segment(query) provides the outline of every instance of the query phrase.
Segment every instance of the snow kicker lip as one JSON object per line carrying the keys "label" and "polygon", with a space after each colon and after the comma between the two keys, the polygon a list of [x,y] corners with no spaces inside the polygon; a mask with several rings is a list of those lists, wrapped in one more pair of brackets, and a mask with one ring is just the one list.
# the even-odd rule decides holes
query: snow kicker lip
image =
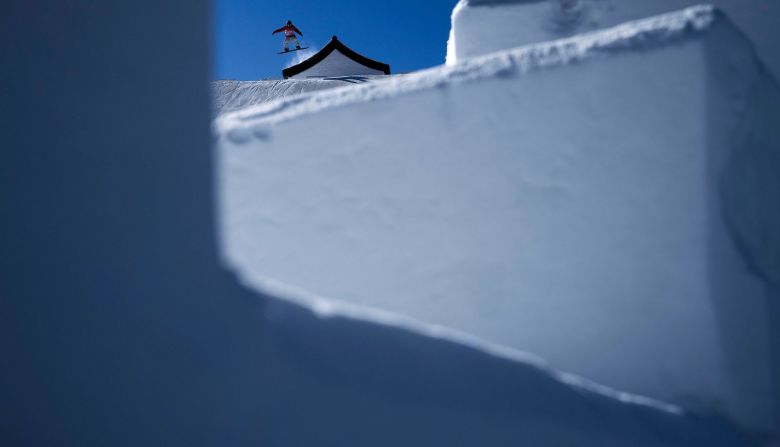
{"label": "snow kicker lip", "polygon": [[360,64],[384,73],[386,75],[390,74],[390,65],[366,57],[354,51],[338,40],[337,36],[333,36],[329,43],[313,56],[298,64],[287,68],[283,70],[283,77],[286,79],[301,73],[313,67],[324,60],[328,55],[337,50],[347,57]]}

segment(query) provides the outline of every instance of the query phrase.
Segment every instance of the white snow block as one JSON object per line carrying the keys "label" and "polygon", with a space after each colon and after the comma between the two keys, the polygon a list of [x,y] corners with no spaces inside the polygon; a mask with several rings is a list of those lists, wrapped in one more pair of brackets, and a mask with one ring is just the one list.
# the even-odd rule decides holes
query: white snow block
{"label": "white snow block", "polygon": [[[454,9],[452,16],[452,27],[448,43],[447,62],[453,64],[459,60],[513,47],[560,38],[658,14],[698,4],[701,0],[461,0]],[[725,10],[756,44],[760,54],[776,75],[780,73],[780,40],[776,36],[776,27],[780,20],[780,2],[761,0],[713,0],[709,2]],[[568,6],[562,9],[562,3]]]}
{"label": "white snow block", "polygon": [[777,343],[769,327],[770,282],[778,285],[778,129],[778,87],[757,59],[747,39],[724,16],[708,7],[698,7],[570,39],[513,50],[396,79],[284,100],[222,116],[215,124],[219,149],[224,256],[247,281],[260,288],[278,282],[355,304],[382,308],[541,355],[559,367],[611,386],[686,405],[721,410],[757,432],[773,430],[775,422],[770,351]]}

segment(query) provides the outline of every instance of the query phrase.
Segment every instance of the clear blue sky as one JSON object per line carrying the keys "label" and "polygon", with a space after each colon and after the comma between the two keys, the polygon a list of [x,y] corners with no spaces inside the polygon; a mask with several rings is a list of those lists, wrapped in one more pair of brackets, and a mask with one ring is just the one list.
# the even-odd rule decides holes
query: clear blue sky
{"label": "clear blue sky", "polygon": [[271,36],[271,32],[281,26],[289,19],[304,33],[302,43],[315,49],[322,48],[334,34],[345,44],[365,56],[390,64],[393,73],[410,71],[443,64],[450,25],[450,14],[457,0],[411,0],[377,1],[338,0],[328,1],[302,0],[275,1],[259,0],[215,0],[215,14],[214,79],[229,79],[250,80],[266,78],[281,78],[281,71],[292,59],[291,55],[276,55],[281,50],[282,36]]}

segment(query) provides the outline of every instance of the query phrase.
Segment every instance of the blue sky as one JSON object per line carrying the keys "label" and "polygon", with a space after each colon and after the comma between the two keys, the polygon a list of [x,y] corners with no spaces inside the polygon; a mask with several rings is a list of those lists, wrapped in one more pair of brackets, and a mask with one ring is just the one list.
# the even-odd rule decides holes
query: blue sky
{"label": "blue sky", "polygon": [[336,0],[326,2],[310,0],[271,1],[261,0],[215,0],[215,14],[214,79],[233,79],[248,80],[281,77],[281,70],[291,62],[293,56],[275,54],[281,50],[282,38],[279,34],[273,37],[270,33],[290,19],[304,34],[302,43],[315,49],[322,48],[334,34],[344,43],[365,56],[390,64],[393,73],[410,71],[443,64],[450,25],[450,14],[457,0],[411,0],[377,1]]}

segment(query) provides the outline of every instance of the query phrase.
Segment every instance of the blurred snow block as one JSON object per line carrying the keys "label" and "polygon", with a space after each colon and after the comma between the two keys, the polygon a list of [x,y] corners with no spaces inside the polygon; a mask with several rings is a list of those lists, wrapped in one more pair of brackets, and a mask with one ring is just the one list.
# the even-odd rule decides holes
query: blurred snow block
{"label": "blurred snow block", "polygon": [[778,346],[769,326],[771,282],[777,282],[778,220],[777,140],[778,86],[757,59],[747,39],[725,17],[708,7],[698,7],[568,39],[504,52],[399,78],[274,102],[221,117],[215,125],[219,147],[224,255],[247,281],[261,287],[273,279],[324,296],[386,309],[541,355],[558,367],[611,386],[690,406],[721,410],[757,432],[773,430],[775,422],[770,351]]}
{"label": "blurred snow block", "polygon": [[[447,63],[453,64],[460,60],[500,50],[564,37],[658,14],[701,3],[701,0],[461,0],[454,9],[452,16],[452,27],[448,44]],[[756,44],[760,53],[776,74],[780,73],[780,40],[776,36],[776,25],[780,20],[780,2],[763,0],[713,0],[709,2],[724,9]]]}

